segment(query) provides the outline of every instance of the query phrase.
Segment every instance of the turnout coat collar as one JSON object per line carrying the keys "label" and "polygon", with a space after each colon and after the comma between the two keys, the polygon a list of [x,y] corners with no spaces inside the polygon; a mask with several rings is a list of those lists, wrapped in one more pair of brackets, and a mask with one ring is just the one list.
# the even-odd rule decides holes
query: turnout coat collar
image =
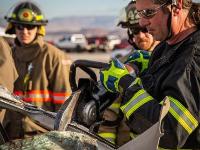
{"label": "turnout coat collar", "polygon": [[38,36],[33,42],[32,44],[25,46],[21,46],[17,40],[15,42],[16,45],[14,49],[14,52],[17,59],[24,62],[29,62],[36,58],[40,53],[43,49],[44,43],[43,38],[40,36]]}

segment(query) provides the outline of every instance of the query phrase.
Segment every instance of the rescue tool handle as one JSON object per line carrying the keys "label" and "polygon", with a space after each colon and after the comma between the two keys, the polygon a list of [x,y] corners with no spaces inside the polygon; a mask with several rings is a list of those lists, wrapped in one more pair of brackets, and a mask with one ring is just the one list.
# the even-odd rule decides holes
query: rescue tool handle
{"label": "rescue tool handle", "polygon": [[108,68],[109,66],[109,64],[101,62],[94,61],[90,60],[77,60],[73,62],[70,67],[70,71],[69,78],[70,84],[72,91],[73,92],[77,90],[78,88],[77,84],[76,83],[76,68],[78,67],[85,72],[95,81],[97,81],[97,78],[95,73],[91,68],[101,69],[104,68]]}

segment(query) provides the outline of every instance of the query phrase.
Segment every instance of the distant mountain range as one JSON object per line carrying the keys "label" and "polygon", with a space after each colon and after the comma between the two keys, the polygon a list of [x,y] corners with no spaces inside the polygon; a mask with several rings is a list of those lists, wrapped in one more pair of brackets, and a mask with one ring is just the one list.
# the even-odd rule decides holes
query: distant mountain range
{"label": "distant mountain range", "polygon": [[47,27],[47,31],[52,31],[50,32],[57,31],[64,31],[62,30],[69,31],[79,31],[83,29],[90,28],[103,28],[109,30],[111,30],[115,28],[117,20],[116,17],[110,16],[95,16],[97,17],[91,16],[71,16],[69,17],[56,18],[49,20],[49,22]]}
{"label": "distant mountain range", "polygon": [[[117,18],[113,16],[68,16],[66,17],[54,18],[50,20],[46,27],[47,33],[49,35],[60,35],[68,33],[82,33],[86,35],[97,35],[116,34],[120,34],[123,38],[126,34],[125,30],[123,30],[116,26],[117,24]],[[4,19],[0,19],[0,26],[6,26],[6,23]]]}
{"label": "distant mountain range", "polygon": [[49,22],[46,29],[47,29],[47,33],[52,34],[60,34],[58,35],[69,33],[82,33],[88,36],[96,35],[101,36],[101,35],[114,34],[120,35],[122,37],[126,36],[126,34],[125,30],[123,30],[116,26],[117,24],[117,18],[113,16],[70,16],[68,17],[56,18],[49,20]]}

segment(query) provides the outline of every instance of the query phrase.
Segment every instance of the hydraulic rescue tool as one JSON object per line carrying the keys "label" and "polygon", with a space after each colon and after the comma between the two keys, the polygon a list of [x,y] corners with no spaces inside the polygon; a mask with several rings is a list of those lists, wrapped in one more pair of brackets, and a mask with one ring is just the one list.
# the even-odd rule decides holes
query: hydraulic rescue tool
{"label": "hydraulic rescue tool", "polygon": [[[95,73],[93,69],[107,68],[108,64],[100,62],[85,60],[77,60],[71,65],[70,70],[70,83],[72,91],[72,95],[66,100],[57,113],[46,111],[31,104],[27,103],[23,101],[18,97],[12,94],[6,89],[4,87],[0,87],[0,108],[6,109],[18,112],[30,117],[35,123],[48,130],[69,131],[82,133],[87,135],[97,140],[98,148],[102,150],[113,150],[111,149],[128,150],[130,149],[135,150],[147,150],[145,149],[154,150],[158,148],[159,140],[162,135],[160,128],[161,122],[164,117],[167,113],[169,109],[170,104],[169,100],[165,98],[160,114],[159,121],[143,133],[136,138],[125,144],[120,147],[109,142],[96,134],[98,129],[98,125],[107,122],[101,118],[105,109],[112,104],[112,103],[119,95],[115,93],[107,92],[104,88],[98,81]],[[87,78],[80,78],[77,83],[76,75],[77,71],[77,67],[82,70],[90,76]],[[3,144],[9,140],[5,132],[0,125],[0,143]]]}

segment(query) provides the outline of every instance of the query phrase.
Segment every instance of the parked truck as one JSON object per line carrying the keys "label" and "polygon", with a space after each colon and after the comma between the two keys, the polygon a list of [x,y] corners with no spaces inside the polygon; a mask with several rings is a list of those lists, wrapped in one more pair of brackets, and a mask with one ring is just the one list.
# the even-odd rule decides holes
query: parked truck
{"label": "parked truck", "polygon": [[74,51],[78,52],[82,51],[87,50],[88,43],[87,42],[86,37],[82,34],[74,34],[70,35],[67,35],[63,37],[57,41],[55,41],[55,44],[57,47],[66,51]]}

